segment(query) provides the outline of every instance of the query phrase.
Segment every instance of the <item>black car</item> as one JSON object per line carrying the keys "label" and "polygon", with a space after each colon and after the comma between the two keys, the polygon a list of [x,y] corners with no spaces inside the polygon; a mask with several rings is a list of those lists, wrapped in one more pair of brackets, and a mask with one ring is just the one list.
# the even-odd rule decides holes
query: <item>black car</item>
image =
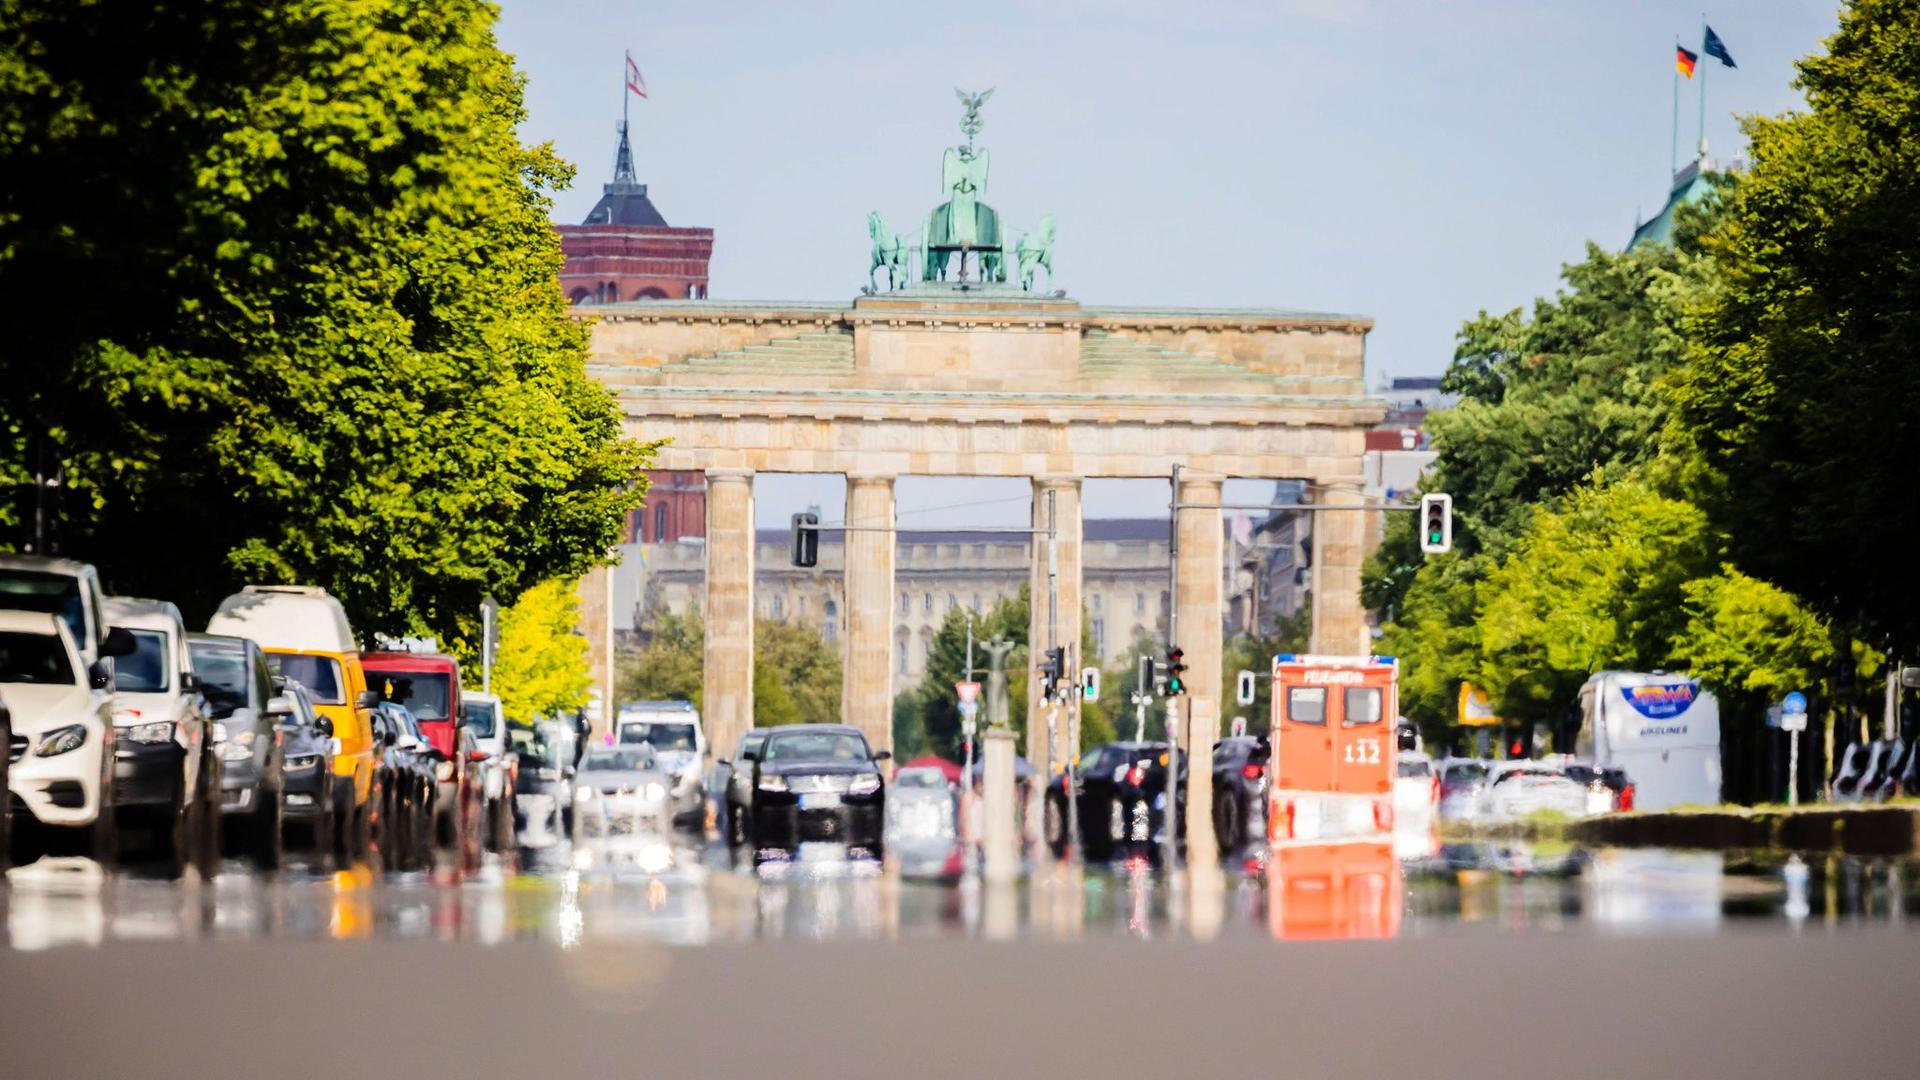
{"label": "black car", "polygon": [[191,666],[222,738],[216,749],[221,762],[222,850],[228,854],[248,853],[262,866],[276,865],[282,851],[282,826],[285,814],[284,749],[275,737],[275,718],[268,714],[273,695],[270,669],[262,650],[249,638],[194,633],[187,636]]}
{"label": "black car", "polygon": [[1218,845],[1222,851],[1231,851],[1247,841],[1250,836],[1263,836],[1268,788],[1267,773],[1270,745],[1267,739],[1250,736],[1231,736],[1216,742],[1213,760],[1213,822]]}
{"label": "black car", "polygon": [[755,848],[784,848],[808,841],[834,841],[865,849],[879,857],[883,842],[885,786],[880,762],[891,756],[885,751],[873,752],[859,729],[844,725],[790,725],[770,730],[760,749],[744,756],[752,762],[753,785],[747,811],[746,841]]}
{"label": "black car", "polygon": [[12,740],[11,716],[4,699],[0,699],[0,745],[6,745],[5,755],[0,755],[0,870],[4,870],[10,858],[11,848],[10,828],[12,815],[10,808],[11,796],[8,781],[9,766],[12,760],[26,750],[25,740],[16,748]]}
{"label": "black car", "polygon": [[[1147,849],[1159,833],[1164,815],[1167,782],[1168,744],[1161,742],[1118,742],[1095,747],[1084,754],[1078,768],[1079,779],[1077,812],[1083,854],[1088,858],[1104,860],[1123,848]],[[1048,843],[1056,853],[1064,852],[1066,832],[1066,779],[1064,774],[1048,788],[1045,824]],[[1187,761],[1183,755],[1176,795],[1181,812],[1185,813]]]}
{"label": "black car", "polygon": [[336,781],[332,765],[337,745],[330,720],[317,712],[306,688],[301,683],[275,675],[272,682],[276,695],[269,702],[268,711],[278,727],[282,745],[285,831],[298,839],[297,846],[322,859],[333,849],[334,795]]}
{"label": "black car", "polygon": [[737,846],[744,843],[746,829],[745,810],[752,793],[752,760],[764,743],[770,729],[752,728],[743,734],[733,758],[721,758],[716,763],[710,788],[720,803],[719,828],[730,844]]}

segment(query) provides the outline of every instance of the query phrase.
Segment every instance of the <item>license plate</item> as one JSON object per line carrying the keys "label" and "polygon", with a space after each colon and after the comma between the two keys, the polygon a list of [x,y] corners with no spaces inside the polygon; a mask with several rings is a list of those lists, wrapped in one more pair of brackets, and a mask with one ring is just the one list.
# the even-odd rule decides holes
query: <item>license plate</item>
{"label": "license plate", "polygon": [[841,804],[840,796],[836,793],[804,793],[799,796],[799,808],[803,810],[834,808]]}

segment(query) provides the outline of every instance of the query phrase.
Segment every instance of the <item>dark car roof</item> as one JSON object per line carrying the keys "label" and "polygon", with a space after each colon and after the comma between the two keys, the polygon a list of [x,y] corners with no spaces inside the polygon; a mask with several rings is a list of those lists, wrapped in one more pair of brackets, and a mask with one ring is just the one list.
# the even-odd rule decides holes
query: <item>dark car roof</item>
{"label": "dark car roof", "polygon": [[793,725],[784,725],[774,728],[760,729],[768,734],[805,733],[847,733],[860,735],[864,734],[860,729],[851,725],[837,724],[797,724]]}

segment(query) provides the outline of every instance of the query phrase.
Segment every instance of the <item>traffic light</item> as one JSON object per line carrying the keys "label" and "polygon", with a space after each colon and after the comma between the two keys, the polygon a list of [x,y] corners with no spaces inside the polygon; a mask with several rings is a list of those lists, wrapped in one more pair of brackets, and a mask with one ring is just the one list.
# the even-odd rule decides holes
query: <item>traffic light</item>
{"label": "traffic light", "polygon": [[796,567],[809,568],[817,566],[818,556],[818,514],[811,512],[803,512],[792,515],[790,542],[790,553],[792,565]]}
{"label": "traffic light", "polygon": [[1188,666],[1184,662],[1184,651],[1176,646],[1168,648],[1166,656],[1166,695],[1170,697],[1184,695],[1187,689],[1184,678],[1184,673]]}
{"label": "traffic light", "polygon": [[1451,495],[1443,493],[1433,493],[1422,496],[1420,512],[1421,550],[1426,553],[1444,553],[1450,551],[1452,543],[1452,522]]}
{"label": "traffic light", "polygon": [[1038,667],[1044,697],[1052,697],[1064,676],[1065,670],[1065,648],[1057,646],[1046,651]]}

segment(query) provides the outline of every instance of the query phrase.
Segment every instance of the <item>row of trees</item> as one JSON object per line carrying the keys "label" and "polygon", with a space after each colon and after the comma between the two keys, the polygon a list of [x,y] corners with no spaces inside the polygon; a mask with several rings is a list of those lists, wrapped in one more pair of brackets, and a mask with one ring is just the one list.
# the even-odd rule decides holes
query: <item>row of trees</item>
{"label": "row of trees", "polygon": [[587,329],[567,314],[549,197],[572,173],[547,147],[521,144],[522,79],[492,36],[496,7],[481,0],[214,0],[182,5],[0,0],[0,288],[12,312],[0,372],[0,548],[57,551],[96,562],[116,592],[173,598],[194,621],[243,581],[319,583],[341,599],[362,633],[427,634],[470,654],[483,597],[512,601],[543,582],[570,581],[603,557],[642,494],[648,448],[622,437],[611,397],[584,372]]}
{"label": "row of trees", "polygon": [[1800,64],[1810,112],[1747,122],[1754,164],[1744,173],[1716,178],[1714,196],[1680,212],[1673,246],[1643,245],[1618,255],[1590,246],[1585,261],[1564,269],[1565,289],[1526,312],[1479,316],[1465,325],[1444,385],[1462,404],[1432,421],[1438,461],[1427,486],[1455,497],[1456,551],[1423,561],[1411,521],[1395,520],[1367,572],[1367,601],[1390,615],[1382,648],[1405,659],[1403,710],[1444,741],[1461,681],[1487,689],[1504,719],[1560,727],[1580,681],[1604,667],[1689,669],[1723,697],[1731,796],[1778,795],[1760,780],[1764,706],[1794,688],[1826,697],[1875,675],[1887,654],[1912,656],[1920,641],[1912,504],[1898,497],[1920,433],[1905,415],[1920,396],[1914,338],[1920,268],[1920,2],[1861,0],[1846,11],[1828,52]]}
{"label": "row of trees", "polygon": [[[768,619],[756,619],[754,629],[754,724],[763,728],[798,723],[840,723],[843,672],[840,656],[830,643],[809,627]],[[643,645],[619,660],[616,686],[618,700],[687,700],[699,707],[703,690],[704,623],[697,609],[684,613],[662,612],[654,615]]]}

